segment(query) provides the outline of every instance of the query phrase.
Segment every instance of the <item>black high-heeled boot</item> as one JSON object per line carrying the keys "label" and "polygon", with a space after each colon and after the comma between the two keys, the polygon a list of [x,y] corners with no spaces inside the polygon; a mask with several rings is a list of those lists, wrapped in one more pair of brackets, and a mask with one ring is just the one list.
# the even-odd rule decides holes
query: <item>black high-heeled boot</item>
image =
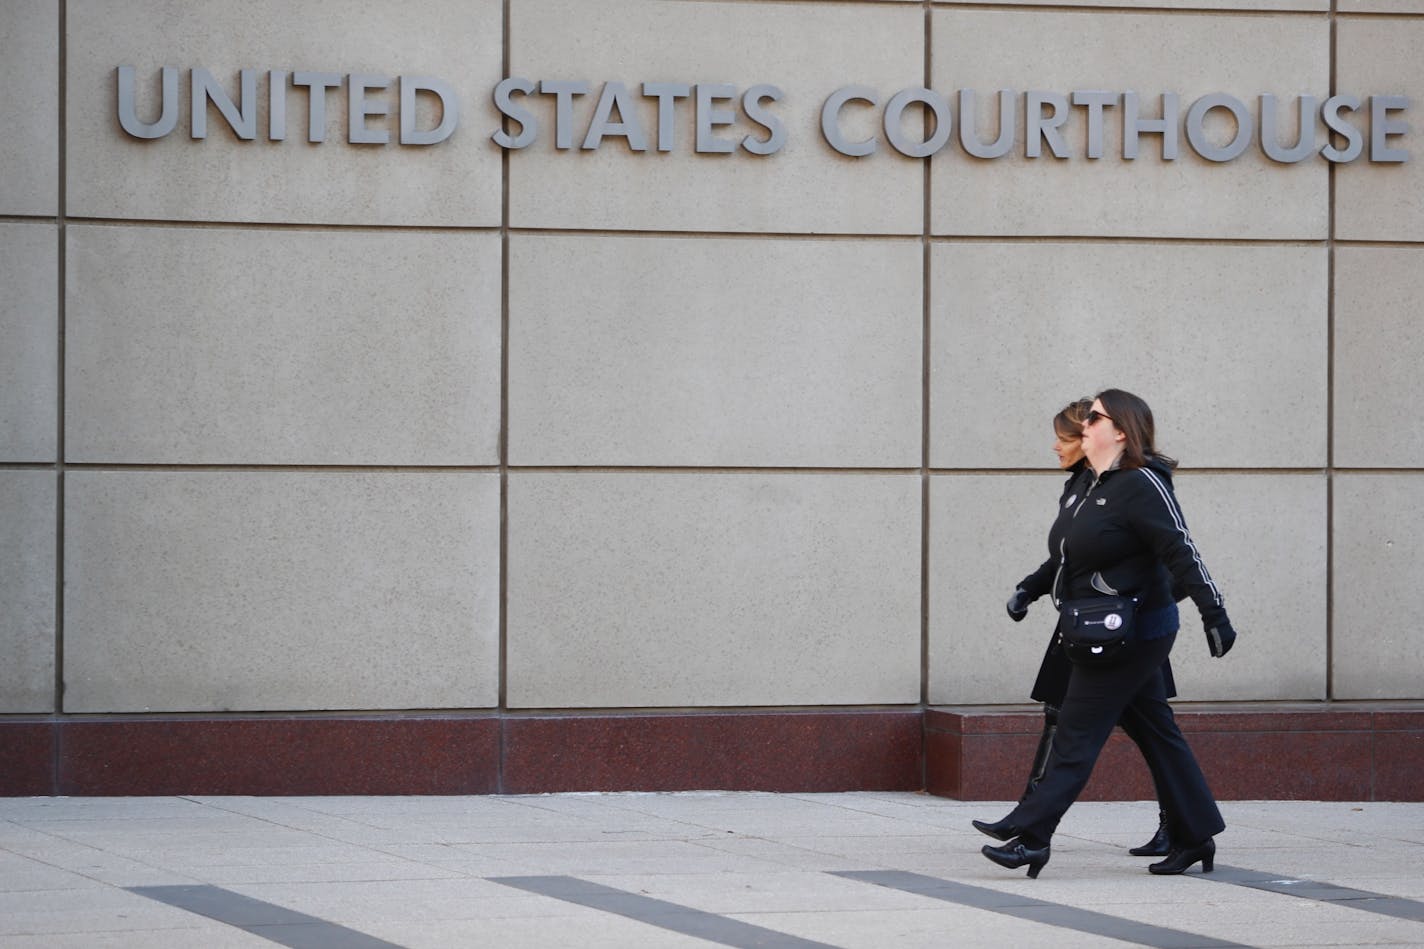
{"label": "black high-heeled boot", "polygon": [[975,820],[971,821],[972,826],[980,832],[1000,841],[1009,841],[1019,835],[1019,830],[1006,819],[991,823]]}
{"label": "black high-heeled boot", "polygon": [[1215,850],[1214,840],[1208,837],[1206,840],[1194,845],[1175,848],[1165,860],[1149,865],[1149,872],[1158,875],[1182,874],[1200,860],[1203,873],[1212,872]]}
{"label": "black high-heeled boot", "polygon": [[1165,811],[1159,809],[1159,825],[1153,836],[1146,844],[1129,849],[1130,856],[1169,856],[1172,850],[1172,843]]}
{"label": "black high-heeled boot", "polygon": [[1001,847],[983,846],[980,852],[994,863],[1009,869],[1016,869],[1025,865],[1029,868],[1027,874],[1028,878],[1037,878],[1041,870],[1049,860],[1052,848],[1046,843],[1039,847],[1032,846],[1024,842],[1023,838],[1018,838]]}
{"label": "black high-heeled boot", "polygon": [[1054,737],[1057,731],[1058,709],[1050,705],[1044,704],[1044,725],[1031,767],[1026,787],[1020,798],[1020,804],[1031,794],[1045,775]]}

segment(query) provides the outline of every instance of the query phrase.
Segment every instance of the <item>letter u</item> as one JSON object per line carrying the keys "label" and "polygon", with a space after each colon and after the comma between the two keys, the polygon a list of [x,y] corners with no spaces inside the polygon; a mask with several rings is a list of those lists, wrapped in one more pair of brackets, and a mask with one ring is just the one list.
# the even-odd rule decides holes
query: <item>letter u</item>
{"label": "letter u", "polygon": [[123,129],[132,136],[144,139],[154,139],[166,136],[175,128],[178,115],[178,71],[176,67],[166,66],[161,68],[161,111],[158,121],[150,124],[139,121],[135,114],[134,93],[134,66],[118,66],[117,71],[118,103],[118,118]]}
{"label": "letter u", "polygon": [[979,140],[976,129],[976,90],[962,88],[959,93],[960,112],[959,131],[960,141],[966,152],[978,158],[990,159],[1002,157],[1012,149],[1014,142],[1017,97],[1012,90],[1002,88],[999,92],[999,135],[992,144],[986,144]]}
{"label": "letter u", "polygon": [[1287,164],[1301,161],[1316,153],[1314,126],[1316,100],[1314,96],[1300,95],[1298,102],[1298,134],[1296,144],[1286,148],[1279,142],[1278,133],[1279,116],[1276,96],[1264,93],[1260,98],[1261,145],[1264,152],[1271,160]]}

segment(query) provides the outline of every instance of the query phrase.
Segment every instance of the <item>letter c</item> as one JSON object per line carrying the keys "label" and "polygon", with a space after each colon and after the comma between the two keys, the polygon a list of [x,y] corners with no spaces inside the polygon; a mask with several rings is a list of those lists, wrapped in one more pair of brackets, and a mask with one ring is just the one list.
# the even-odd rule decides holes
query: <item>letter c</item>
{"label": "letter c", "polygon": [[821,126],[823,134],[827,141],[836,151],[851,157],[863,157],[873,153],[877,146],[877,140],[874,136],[862,142],[852,143],[847,141],[838,124],[840,110],[846,102],[853,100],[863,101],[874,107],[878,105],[878,96],[874,90],[863,86],[847,86],[833,92],[823,105],[821,112]]}

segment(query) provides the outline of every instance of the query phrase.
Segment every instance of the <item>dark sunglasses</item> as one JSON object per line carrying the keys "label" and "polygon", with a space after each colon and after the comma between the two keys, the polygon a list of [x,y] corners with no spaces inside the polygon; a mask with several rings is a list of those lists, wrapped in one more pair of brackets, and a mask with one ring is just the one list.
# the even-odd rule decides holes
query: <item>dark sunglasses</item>
{"label": "dark sunglasses", "polygon": [[1100,420],[1114,421],[1112,418],[1103,413],[1096,410],[1090,410],[1083,423],[1085,428],[1091,426]]}

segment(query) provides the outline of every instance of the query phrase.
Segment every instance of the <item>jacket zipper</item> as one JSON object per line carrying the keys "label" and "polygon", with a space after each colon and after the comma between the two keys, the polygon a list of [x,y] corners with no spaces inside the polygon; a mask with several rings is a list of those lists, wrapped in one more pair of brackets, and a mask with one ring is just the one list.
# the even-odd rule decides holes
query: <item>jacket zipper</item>
{"label": "jacket zipper", "polygon": [[[1053,597],[1055,608],[1061,608],[1062,601],[1058,593],[1063,570],[1066,565],[1066,531],[1065,536],[1060,539],[1060,561],[1054,578],[1053,589]],[[1081,500],[1073,511],[1072,518],[1076,519],[1077,515],[1101,480],[1101,476],[1095,472],[1094,480],[1087,488]]]}

